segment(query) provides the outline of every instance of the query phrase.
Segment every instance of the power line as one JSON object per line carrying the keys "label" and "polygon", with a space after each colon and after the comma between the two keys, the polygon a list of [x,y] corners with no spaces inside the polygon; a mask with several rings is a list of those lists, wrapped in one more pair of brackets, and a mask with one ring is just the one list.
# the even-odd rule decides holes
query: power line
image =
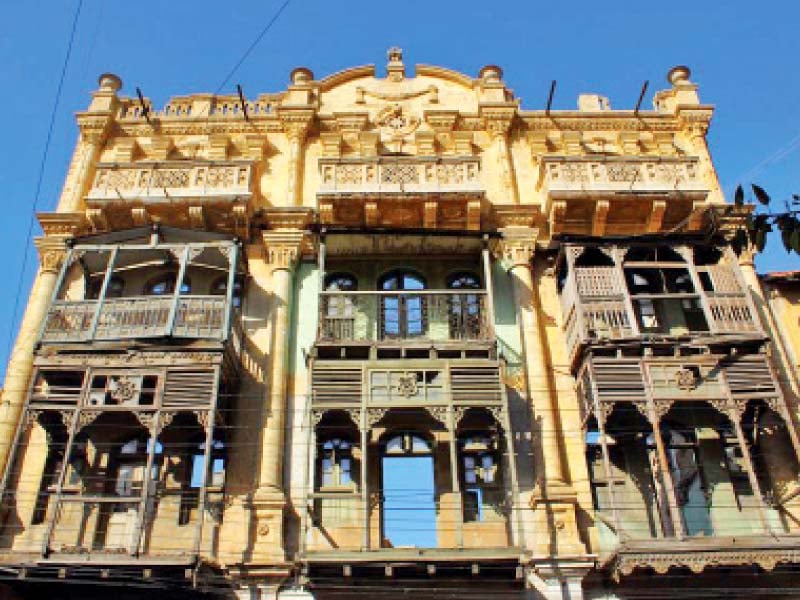
{"label": "power line", "polygon": [[7,355],[10,359],[12,344],[17,323],[17,316],[30,249],[31,240],[35,221],[35,217],[38,207],[45,168],[55,123],[56,117],[62,94],[63,86],[68,65],[71,55],[76,34],[77,26],[83,3],[83,0],[79,0],[75,11],[66,51],[60,75],[45,142],[42,158],[40,163],[37,181],[28,226],[20,271],[8,335],[7,346]]}

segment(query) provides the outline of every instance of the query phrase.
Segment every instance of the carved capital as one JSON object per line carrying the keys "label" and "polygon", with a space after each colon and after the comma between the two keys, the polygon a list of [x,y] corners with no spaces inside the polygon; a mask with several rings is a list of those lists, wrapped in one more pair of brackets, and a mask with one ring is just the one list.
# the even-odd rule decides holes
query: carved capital
{"label": "carved capital", "polygon": [[265,261],[272,266],[273,270],[284,269],[290,270],[295,267],[300,257],[304,239],[307,234],[306,232],[297,230],[275,230],[262,232],[262,242],[264,246],[264,253]]}
{"label": "carved capital", "polygon": [[283,130],[289,140],[294,143],[302,143],[311,127],[313,116],[313,111],[307,110],[288,110],[279,112],[279,116]]}
{"label": "carved capital", "polygon": [[519,266],[529,267],[536,250],[536,243],[538,236],[538,229],[523,227],[515,227],[503,230],[503,238],[493,245],[494,252],[498,259],[502,260],[506,265],[509,270]]}
{"label": "carved capital", "polygon": [[66,240],[65,236],[50,236],[36,238],[34,242],[40,257],[41,271],[44,273],[58,273],[62,265],[66,255]]}
{"label": "carved capital", "polygon": [[485,121],[486,130],[492,138],[504,138],[510,130],[515,116],[515,109],[483,109],[481,113]]}

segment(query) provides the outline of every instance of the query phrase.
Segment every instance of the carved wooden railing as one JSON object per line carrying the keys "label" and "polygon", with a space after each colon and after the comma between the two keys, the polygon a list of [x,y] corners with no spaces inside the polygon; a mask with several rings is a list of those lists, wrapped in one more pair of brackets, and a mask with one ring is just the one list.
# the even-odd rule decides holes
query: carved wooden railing
{"label": "carved wooden railing", "polygon": [[210,197],[249,197],[251,193],[251,166],[247,164],[187,164],[164,163],[139,166],[99,165],[92,187],[87,196],[87,202],[91,204],[115,202],[130,200],[158,200],[167,202],[188,199],[195,200]]}
{"label": "carved wooden railing", "polygon": [[440,159],[411,158],[351,159],[323,159],[319,160],[320,178],[319,193],[397,193],[402,192],[419,193],[466,192],[480,192],[483,188],[480,175],[480,159],[476,157],[449,157]]}
{"label": "carved wooden railing", "polygon": [[757,333],[761,330],[744,295],[734,295],[708,294],[707,297],[712,323],[710,324],[713,331],[720,333]]}
{"label": "carved wooden railing", "polygon": [[64,301],[60,300],[53,303],[47,314],[42,335],[42,342],[83,342],[95,340],[111,340],[169,336],[188,338],[223,339],[227,336],[226,319],[228,309],[225,297],[217,296],[193,296],[175,297],[169,296],[148,296],[106,299],[101,304],[96,300]]}
{"label": "carved wooden railing", "polygon": [[387,291],[361,292],[322,292],[320,299],[320,308],[318,340],[327,342],[356,341],[364,342],[397,339],[428,339],[433,341],[492,340],[494,336],[485,291],[420,291],[403,292]]}
{"label": "carved wooden railing", "polygon": [[706,186],[700,173],[696,159],[682,158],[640,159],[628,157],[622,158],[545,157],[542,162],[541,173],[538,187],[549,192],[592,191],[663,191],[703,191]]}

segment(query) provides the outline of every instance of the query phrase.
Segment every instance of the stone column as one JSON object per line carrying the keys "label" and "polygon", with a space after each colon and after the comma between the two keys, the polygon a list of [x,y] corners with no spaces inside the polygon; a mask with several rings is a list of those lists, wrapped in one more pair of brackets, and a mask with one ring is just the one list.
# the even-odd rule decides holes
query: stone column
{"label": "stone column", "polygon": [[258,486],[252,502],[256,524],[256,539],[253,555],[253,560],[282,558],[283,536],[282,532],[283,512],[286,502],[283,480],[284,447],[287,403],[286,387],[291,321],[291,301],[293,293],[293,271],[298,261],[304,232],[297,230],[276,230],[262,233],[265,250],[265,261],[272,267],[271,292],[273,296],[272,331],[272,342],[268,384],[269,390],[262,427]]}
{"label": "stone column", "polygon": [[512,280],[514,299],[517,308],[524,353],[527,383],[527,394],[533,410],[533,433],[538,443],[534,444],[536,489],[531,500],[537,536],[532,541],[534,552],[555,555],[586,553],[578,534],[576,515],[577,497],[568,479],[563,462],[558,419],[558,400],[555,396],[550,371],[551,366],[540,315],[541,307],[531,263],[535,250],[538,230],[522,227],[503,229],[502,256]]}
{"label": "stone column", "polygon": [[492,111],[484,111],[486,118],[486,127],[494,143],[497,147],[499,168],[502,179],[502,188],[508,196],[506,202],[510,204],[519,204],[519,197],[512,158],[509,146],[509,134],[511,127],[514,113],[509,111],[496,112]]}
{"label": "stone column", "polygon": [[35,347],[43,321],[46,315],[66,252],[65,240],[66,236],[38,237],[35,242],[39,252],[41,265],[33,285],[28,302],[10,358],[7,368],[0,407],[0,466],[5,466],[18,421],[25,402],[32,370]]}
{"label": "stone column", "polygon": [[303,205],[302,186],[305,158],[304,146],[312,115],[307,111],[281,113],[282,124],[289,143],[287,195],[286,206],[299,206]]}

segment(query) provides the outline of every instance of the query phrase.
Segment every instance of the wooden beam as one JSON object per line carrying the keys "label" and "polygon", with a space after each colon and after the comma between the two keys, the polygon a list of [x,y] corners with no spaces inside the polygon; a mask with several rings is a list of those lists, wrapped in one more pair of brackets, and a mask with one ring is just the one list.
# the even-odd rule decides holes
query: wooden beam
{"label": "wooden beam", "polygon": [[467,210],[466,208],[467,216],[466,229],[469,230],[479,231],[481,227],[481,200],[471,200],[467,202]]}
{"label": "wooden beam", "polygon": [[429,200],[424,203],[423,218],[423,226],[426,228],[433,229],[437,227],[438,200]]}
{"label": "wooden beam", "polygon": [[657,233],[661,230],[666,209],[666,201],[662,200],[653,200],[647,227],[647,233]]}
{"label": "wooden beam", "polygon": [[592,235],[597,236],[602,236],[605,234],[608,215],[610,207],[610,202],[607,200],[598,200],[595,205],[594,218],[592,225]]}
{"label": "wooden beam", "polygon": [[563,200],[552,201],[549,218],[550,230],[551,235],[555,235],[562,232],[564,227],[567,208],[567,202]]}

